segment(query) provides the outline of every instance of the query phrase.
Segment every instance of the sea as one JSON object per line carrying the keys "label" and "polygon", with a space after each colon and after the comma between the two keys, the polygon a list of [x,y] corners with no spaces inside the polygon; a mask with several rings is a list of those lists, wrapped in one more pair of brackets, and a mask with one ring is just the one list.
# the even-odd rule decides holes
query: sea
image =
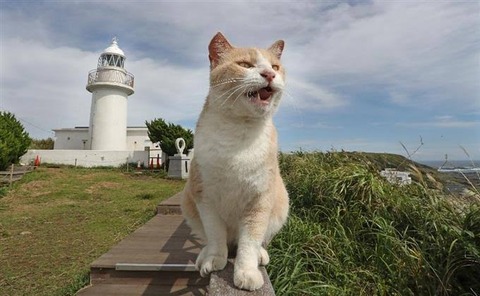
{"label": "sea", "polygon": [[467,189],[471,190],[473,185],[476,189],[476,190],[480,190],[480,160],[473,161],[469,160],[455,161],[448,160],[448,161],[442,160],[444,161],[420,161],[418,162],[429,166],[436,169],[441,173],[450,175],[451,179],[444,184],[446,186],[446,190],[454,194],[464,194],[466,188]]}
{"label": "sea", "polygon": [[468,173],[480,173],[480,160],[449,160],[445,161],[445,160],[439,161],[441,160],[435,161],[419,161],[418,162],[429,166],[436,169],[440,172],[451,173],[449,172]]}

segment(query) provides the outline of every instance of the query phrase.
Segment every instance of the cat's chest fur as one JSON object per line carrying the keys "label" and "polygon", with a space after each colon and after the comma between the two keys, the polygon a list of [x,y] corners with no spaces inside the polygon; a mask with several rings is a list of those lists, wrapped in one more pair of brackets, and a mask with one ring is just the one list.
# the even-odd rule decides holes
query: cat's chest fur
{"label": "cat's chest fur", "polygon": [[271,150],[271,134],[274,128],[270,120],[263,121],[239,120],[233,121],[227,117],[206,111],[200,118],[195,137],[195,158],[201,169],[204,186],[207,192],[215,193],[230,192],[254,195],[267,189],[268,173],[270,166],[268,162],[268,155]]}

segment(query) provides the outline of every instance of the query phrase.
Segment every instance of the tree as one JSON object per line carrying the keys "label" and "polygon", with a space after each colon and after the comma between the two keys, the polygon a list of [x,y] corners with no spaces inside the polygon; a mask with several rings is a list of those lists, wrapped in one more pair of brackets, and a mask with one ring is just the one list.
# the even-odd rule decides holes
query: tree
{"label": "tree", "polygon": [[46,139],[32,139],[32,142],[29,148],[30,149],[38,149],[49,150],[53,150],[54,146],[54,140],[50,137]]}
{"label": "tree", "polygon": [[153,143],[159,142],[162,150],[164,152],[168,155],[171,156],[177,153],[175,145],[175,139],[182,137],[185,141],[185,152],[189,149],[193,148],[193,132],[189,129],[184,129],[181,125],[177,125],[172,123],[167,123],[164,119],[158,118],[146,123],[148,130],[148,135],[150,139]]}
{"label": "tree", "polygon": [[25,131],[23,126],[15,117],[12,113],[5,111],[0,111],[0,170],[5,170],[11,163],[18,163],[20,157],[26,153],[31,141],[29,134]]}

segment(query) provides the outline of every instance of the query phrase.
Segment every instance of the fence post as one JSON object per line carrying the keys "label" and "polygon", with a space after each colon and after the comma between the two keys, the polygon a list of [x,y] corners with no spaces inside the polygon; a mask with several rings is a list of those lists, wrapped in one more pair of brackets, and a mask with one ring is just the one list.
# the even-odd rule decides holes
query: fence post
{"label": "fence post", "polygon": [[13,178],[14,164],[11,164],[11,168],[10,173],[9,183],[10,187],[12,186],[13,182]]}

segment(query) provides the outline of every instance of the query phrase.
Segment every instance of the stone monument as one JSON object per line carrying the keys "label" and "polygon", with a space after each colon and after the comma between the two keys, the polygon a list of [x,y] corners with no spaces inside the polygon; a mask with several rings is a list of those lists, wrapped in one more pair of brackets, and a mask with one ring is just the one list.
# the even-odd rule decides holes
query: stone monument
{"label": "stone monument", "polygon": [[177,150],[177,154],[169,157],[169,162],[168,177],[185,179],[188,177],[188,173],[190,169],[190,159],[187,155],[183,154],[183,152],[186,146],[185,140],[182,138],[177,138],[175,142],[175,146]]}

